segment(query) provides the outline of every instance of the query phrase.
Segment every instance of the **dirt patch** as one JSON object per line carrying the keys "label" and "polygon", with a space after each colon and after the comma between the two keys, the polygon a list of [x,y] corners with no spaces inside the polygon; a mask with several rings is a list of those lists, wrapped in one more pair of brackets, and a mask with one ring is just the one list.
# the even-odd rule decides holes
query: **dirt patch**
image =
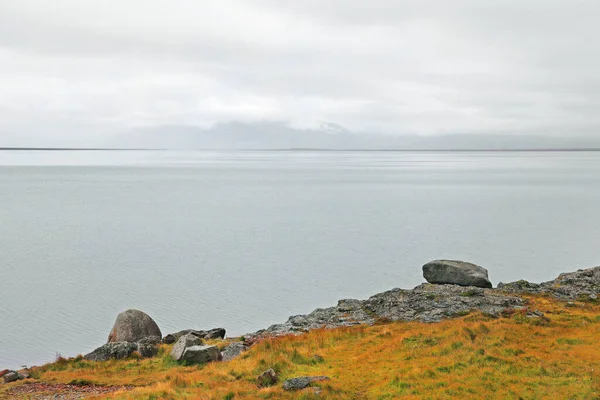
{"label": "dirt patch", "polygon": [[4,393],[0,393],[0,399],[19,399],[42,400],[50,399],[55,400],[73,400],[82,399],[93,396],[108,394],[124,390],[131,390],[131,387],[121,386],[114,386],[110,387],[106,386],[88,385],[49,384],[41,383],[27,383],[25,384],[16,386]]}

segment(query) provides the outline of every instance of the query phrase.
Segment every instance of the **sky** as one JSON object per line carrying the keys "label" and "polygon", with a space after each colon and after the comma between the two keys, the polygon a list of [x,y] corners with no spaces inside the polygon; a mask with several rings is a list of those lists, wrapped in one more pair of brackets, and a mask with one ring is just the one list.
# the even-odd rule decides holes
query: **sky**
{"label": "sky", "polygon": [[53,0],[0,1],[0,145],[94,143],[100,139],[145,127],[184,125],[207,127],[219,122],[284,121],[294,127],[311,128],[327,121],[354,131],[392,135],[502,134],[598,137],[600,122],[600,24],[596,23],[600,8],[598,0],[293,0]]}

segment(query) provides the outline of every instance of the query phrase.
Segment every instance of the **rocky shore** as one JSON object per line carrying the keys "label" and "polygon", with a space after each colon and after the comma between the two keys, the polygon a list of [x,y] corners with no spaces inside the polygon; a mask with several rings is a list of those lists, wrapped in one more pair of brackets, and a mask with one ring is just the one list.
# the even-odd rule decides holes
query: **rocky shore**
{"label": "rocky shore", "polygon": [[[174,361],[185,365],[212,362],[227,362],[237,357],[261,340],[286,335],[297,335],[316,329],[368,325],[393,321],[417,321],[432,323],[477,311],[494,318],[520,309],[527,318],[540,318],[542,313],[528,308],[528,295],[545,295],[565,302],[581,301],[596,302],[600,293],[600,267],[560,274],[555,280],[541,283],[533,283],[522,280],[510,283],[499,283],[495,289],[488,277],[487,270],[477,265],[460,261],[437,260],[423,265],[423,274],[426,282],[412,289],[393,289],[373,296],[365,300],[349,299],[340,300],[336,306],[315,310],[309,314],[292,316],[284,323],[272,325],[268,328],[247,334],[222,346],[216,346],[214,341],[224,340],[227,332],[222,328],[203,330],[188,329],[163,336],[159,327],[151,317],[139,310],[128,310],[118,315],[106,343],[84,356],[85,360],[98,362],[114,359],[125,359],[136,353],[139,358],[148,358],[156,356],[160,344],[174,344],[169,355]],[[283,390],[293,390],[310,386],[312,382],[324,381],[327,377],[301,376],[282,383]],[[29,378],[28,370],[17,371],[3,370],[0,374],[0,379],[7,383]],[[257,378],[260,385],[271,386],[279,380],[275,371],[267,370]]]}
{"label": "rocky shore", "polygon": [[339,301],[335,307],[314,310],[311,314],[292,316],[285,323],[273,325],[266,329],[244,335],[245,342],[249,344],[266,337],[301,333],[320,328],[332,328],[362,324],[371,325],[379,321],[407,321],[438,322],[445,318],[450,318],[474,311],[479,311],[494,317],[511,310],[523,309],[526,305],[526,300],[520,295],[535,294],[550,295],[557,299],[566,301],[581,300],[596,300],[600,293],[600,266],[559,275],[556,279],[539,284],[521,280],[509,283],[500,283],[493,289],[486,269],[472,264],[459,261],[437,260],[426,264],[423,268],[425,277],[428,282],[411,289],[393,289],[373,296],[366,300],[345,299]]}

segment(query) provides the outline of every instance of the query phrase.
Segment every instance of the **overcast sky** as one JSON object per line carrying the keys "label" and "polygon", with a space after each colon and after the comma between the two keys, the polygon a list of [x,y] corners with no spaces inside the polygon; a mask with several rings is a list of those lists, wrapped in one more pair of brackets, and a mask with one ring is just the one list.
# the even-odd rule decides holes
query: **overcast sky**
{"label": "overcast sky", "polygon": [[313,126],[322,121],[335,122],[353,130],[391,134],[504,133],[596,136],[600,125],[600,0],[294,0],[53,0],[1,0],[0,13],[0,145],[50,140],[88,140],[138,127],[174,124],[207,126],[218,121],[284,120],[296,126]]}

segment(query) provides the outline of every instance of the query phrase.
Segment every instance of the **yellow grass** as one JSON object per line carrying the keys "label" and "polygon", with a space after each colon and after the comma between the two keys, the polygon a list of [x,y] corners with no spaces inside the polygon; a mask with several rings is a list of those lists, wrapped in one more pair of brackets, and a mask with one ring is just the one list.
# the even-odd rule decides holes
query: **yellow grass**
{"label": "yellow grass", "polygon": [[[241,357],[230,362],[214,363],[203,366],[181,366],[171,361],[168,355],[171,346],[162,346],[160,357],[144,360],[135,359],[97,363],[76,359],[50,364],[35,371],[41,381],[52,383],[89,382],[104,385],[134,385],[134,390],[110,395],[103,398],[138,399],[307,399],[318,398],[311,392],[284,393],[280,384],[270,388],[257,388],[255,377],[270,367],[279,372],[282,380],[301,375],[327,375],[332,380],[318,384],[324,389],[319,398],[342,399],[492,398],[497,399],[581,399],[600,398],[600,305],[579,302],[573,305],[542,297],[530,298],[528,309],[543,311],[544,318],[528,318],[525,312],[512,313],[496,319],[474,314],[434,324],[414,323],[390,323],[369,327],[363,326],[330,330],[319,330],[300,336],[266,340],[256,345]],[[319,360],[312,355],[320,355],[324,360]]]}

